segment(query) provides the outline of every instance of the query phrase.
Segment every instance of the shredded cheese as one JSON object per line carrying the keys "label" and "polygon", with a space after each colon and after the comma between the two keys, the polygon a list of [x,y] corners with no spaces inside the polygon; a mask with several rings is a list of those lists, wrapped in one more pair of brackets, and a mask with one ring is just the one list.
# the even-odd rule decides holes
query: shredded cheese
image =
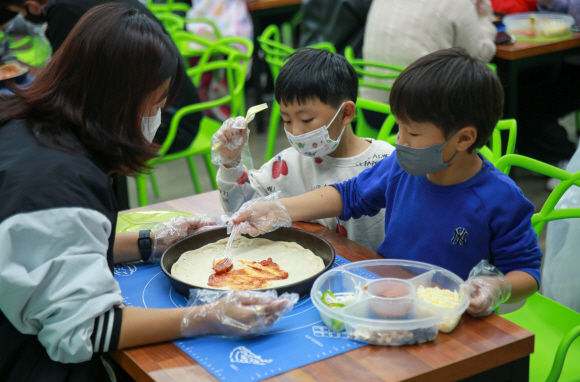
{"label": "shredded cheese", "polygon": [[[426,288],[420,285],[417,289],[417,297],[423,301],[445,309],[452,309],[459,305],[460,301],[459,295],[457,291],[453,291],[436,287],[432,288]],[[451,332],[457,325],[461,316],[459,313],[458,315],[440,324],[439,330],[445,333]]]}
{"label": "shredded cheese", "polygon": [[460,301],[459,295],[457,291],[453,291],[446,289],[442,289],[438,287],[430,288],[426,288],[420,285],[417,290],[417,294],[418,298],[425,302],[427,302],[445,309],[450,309],[455,307],[459,305]]}

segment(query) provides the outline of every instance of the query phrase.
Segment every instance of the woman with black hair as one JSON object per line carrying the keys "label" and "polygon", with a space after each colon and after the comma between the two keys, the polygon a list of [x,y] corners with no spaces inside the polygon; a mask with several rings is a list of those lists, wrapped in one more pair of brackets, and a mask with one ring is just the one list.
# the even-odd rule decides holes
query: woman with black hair
{"label": "woman with black hair", "polygon": [[[109,178],[114,173],[129,175],[142,170],[147,160],[155,156],[158,148],[152,141],[162,108],[167,108],[176,95],[183,65],[175,46],[159,25],[131,6],[124,4],[109,4],[93,8],[82,18],[39,76],[27,90],[12,89],[14,94],[0,98],[0,340],[0,381],[100,381],[108,379],[99,354],[112,350],[203,334],[243,335],[266,329],[277,321],[288,304],[287,300],[235,293],[209,305],[177,309],[160,310],[124,307],[120,289],[112,274],[113,263],[148,259],[139,254],[137,233],[115,234],[117,209]],[[189,235],[204,225],[201,220],[189,219],[176,228]],[[151,232],[154,254],[160,254],[177,236],[161,241]]]}

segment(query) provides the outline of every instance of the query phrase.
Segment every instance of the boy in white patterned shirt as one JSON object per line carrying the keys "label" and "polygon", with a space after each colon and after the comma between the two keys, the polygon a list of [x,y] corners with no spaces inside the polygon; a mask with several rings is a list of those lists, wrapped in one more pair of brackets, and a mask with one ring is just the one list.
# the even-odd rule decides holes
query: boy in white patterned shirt
{"label": "boy in white patterned shirt", "polygon": [[[288,57],[287,63],[282,67],[275,86],[275,96],[280,105],[285,131],[292,147],[282,151],[258,170],[248,169],[242,163],[242,150],[247,139],[247,132],[240,117],[226,121],[216,135],[223,144],[220,150],[220,165],[217,178],[221,201],[225,211],[234,212],[246,201],[280,191],[281,198],[299,195],[338,182],[349,180],[392,153],[395,148],[386,142],[357,137],[349,126],[355,115],[358,87],[358,77],[354,69],[344,57],[323,50],[300,49]],[[367,216],[345,222],[335,218],[321,219],[317,222],[376,252],[384,237],[384,210],[375,216]],[[243,142],[243,144],[233,145],[233,142]]]}

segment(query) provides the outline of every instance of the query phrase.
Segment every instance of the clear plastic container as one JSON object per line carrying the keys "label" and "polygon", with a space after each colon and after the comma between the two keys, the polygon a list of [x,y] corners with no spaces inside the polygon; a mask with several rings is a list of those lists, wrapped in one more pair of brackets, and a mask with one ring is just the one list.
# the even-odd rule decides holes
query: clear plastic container
{"label": "clear plastic container", "polygon": [[[379,345],[395,346],[427,342],[435,339],[439,331],[449,332],[456,327],[469,304],[469,300],[460,288],[463,281],[460,277],[449,271],[437,266],[413,261],[383,259],[385,260],[372,260],[346,264],[322,274],[315,282],[311,290],[311,298],[314,305],[318,310],[322,320],[329,329],[336,332],[345,330],[351,339],[362,342]],[[417,289],[421,286],[427,288],[439,288],[457,292],[460,302],[456,307],[448,309],[423,301],[417,297]],[[322,301],[323,295],[329,290],[338,302],[358,297],[355,302],[335,304],[331,307]]]}
{"label": "clear plastic container", "polygon": [[505,16],[502,20],[506,27],[507,32],[515,36],[517,40],[524,41],[548,42],[548,41],[565,39],[572,36],[571,27],[574,23],[573,17],[565,14],[547,13],[519,13]]}

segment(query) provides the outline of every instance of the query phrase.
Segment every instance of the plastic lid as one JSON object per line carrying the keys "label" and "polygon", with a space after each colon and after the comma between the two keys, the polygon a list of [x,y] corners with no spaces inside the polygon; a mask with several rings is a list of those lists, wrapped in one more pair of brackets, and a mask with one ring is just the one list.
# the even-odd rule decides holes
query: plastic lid
{"label": "plastic lid", "polygon": [[[426,335],[424,331],[434,331],[428,340],[434,339],[438,330],[448,332],[454,329],[463,313],[468,308],[469,300],[459,286],[464,282],[460,277],[445,269],[425,263],[403,260],[385,260],[364,261],[343,265],[325,273],[316,280],[311,291],[311,298],[328,328],[334,331],[347,330],[351,338],[365,342],[389,345],[397,345],[409,343],[422,342],[417,336]],[[438,288],[456,292],[459,302],[457,306],[450,308],[444,308],[421,300],[417,295],[417,289],[422,288]],[[398,342],[383,343],[378,342],[389,333],[405,336]],[[326,303],[322,299],[326,291],[330,291],[338,303],[327,305],[330,294],[325,295]],[[358,296],[356,302],[352,302],[354,296]],[[342,307],[341,301],[348,301]]]}

